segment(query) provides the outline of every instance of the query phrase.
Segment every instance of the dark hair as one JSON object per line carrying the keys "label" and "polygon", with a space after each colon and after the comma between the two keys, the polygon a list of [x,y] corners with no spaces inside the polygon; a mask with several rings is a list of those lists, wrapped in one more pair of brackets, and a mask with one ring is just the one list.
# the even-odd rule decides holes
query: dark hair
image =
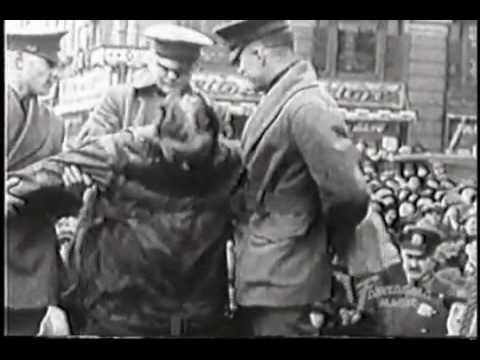
{"label": "dark hair", "polygon": [[[173,146],[179,154],[183,154],[189,156],[195,156],[201,153],[205,154],[206,146],[210,146],[213,155],[218,145],[218,138],[220,126],[220,122],[217,115],[214,110],[200,93],[189,90],[184,92],[170,95],[167,99],[166,104],[163,108],[163,116],[159,120],[157,126],[157,131],[160,137],[172,139],[178,144]],[[208,140],[206,134],[210,135],[212,141]],[[191,100],[183,98],[190,95]]]}
{"label": "dark hair", "polygon": [[180,142],[184,141],[188,138],[187,129],[188,125],[185,120],[185,112],[180,103],[182,96],[189,95],[198,99],[201,101],[201,108],[196,108],[194,111],[196,131],[200,132],[205,131],[210,132],[215,137],[217,137],[219,132],[220,124],[219,118],[214,110],[208,103],[203,95],[197,92],[193,92],[191,93],[184,93],[179,96],[178,95],[172,96],[167,100],[167,105],[163,109],[163,114],[162,119],[159,123],[158,128],[158,132],[163,136],[167,136]]}

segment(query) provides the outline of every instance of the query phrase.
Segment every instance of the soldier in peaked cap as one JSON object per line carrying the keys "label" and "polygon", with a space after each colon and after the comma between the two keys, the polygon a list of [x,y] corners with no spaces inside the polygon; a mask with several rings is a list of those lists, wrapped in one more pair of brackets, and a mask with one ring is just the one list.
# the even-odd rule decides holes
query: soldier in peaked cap
{"label": "soldier in peaked cap", "polygon": [[[147,60],[147,67],[144,71],[137,75],[132,84],[123,84],[112,87],[98,104],[86,122],[81,128],[75,143],[79,145],[94,137],[115,133],[125,128],[148,125],[161,116],[161,108],[165,102],[167,95],[174,91],[186,90],[190,88],[191,73],[193,66],[200,56],[201,47],[212,46],[215,42],[204,34],[192,29],[172,24],[161,24],[148,27],[143,35],[150,40],[150,49]],[[85,179],[76,167],[65,168],[64,176],[66,185],[70,187],[76,184],[90,183],[88,177]]]}
{"label": "soldier in peaked cap", "polygon": [[188,88],[190,83],[192,67],[199,58],[202,47],[214,45],[213,40],[201,33],[192,29],[172,24],[161,24],[147,28],[143,35],[150,40],[150,49],[147,61],[147,68],[134,79],[133,84],[125,84],[116,86],[110,89],[95,109],[81,130],[78,139],[81,143],[89,138],[109,133],[114,133],[126,127],[147,125],[160,116],[159,110],[167,95],[173,91]]}
{"label": "soldier in peaked cap", "polygon": [[[38,97],[47,95],[56,80],[56,69],[58,62],[59,43],[65,32],[42,31],[38,29],[34,30],[7,33],[6,73],[7,77],[7,171],[16,171],[42,159],[60,152],[63,142],[64,130],[62,121],[54,115],[52,111],[39,102]],[[42,214],[34,218],[21,217],[7,218],[7,253],[6,276],[7,281],[6,312],[7,325],[6,334],[11,335],[36,335],[41,328],[43,334],[54,335],[65,335],[69,332],[65,314],[57,305],[58,297],[58,257],[56,236],[53,222]],[[19,180],[15,178],[8,178],[6,182],[7,196],[7,217],[16,211],[16,206],[22,205],[23,200],[12,196],[11,191]]]}
{"label": "soldier in peaked cap", "polygon": [[[105,94],[80,130],[73,146],[79,146],[92,139],[103,135],[116,133],[125,128],[149,125],[162,116],[161,110],[166,101],[167,96],[174,91],[190,88],[189,84],[193,65],[199,59],[201,47],[213,45],[213,40],[201,33],[192,29],[172,24],[161,24],[148,27],[143,35],[150,41],[150,49],[148,55],[146,69],[137,75],[132,84],[123,84],[112,87]],[[64,180],[67,187],[89,186],[92,182],[88,175],[82,174],[76,166],[65,167]]]}
{"label": "soldier in peaked cap", "polygon": [[243,196],[245,206],[240,215],[235,239],[236,253],[236,279],[237,301],[240,306],[239,317],[245,321],[247,334],[251,336],[307,336],[316,334],[319,323],[310,323],[308,314],[317,304],[329,300],[331,273],[328,247],[332,245],[343,260],[354,236],[356,227],[366,215],[369,198],[366,185],[359,167],[360,154],[348,137],[344,119],[335,102],[318,84],[318,78],[311,64],[298,58],[293,51],[293,35],[286,20],[239,20],[214,29],[215,33],[229,44],[232,63],[238,66],[238,71],[252,82],[256,89],[267,94],[256,111],[246,123],[241,142],[245,168],[239,191]]}
{"label": "soldier in peaked cap", "polygon": [[359,324],[358,334],[362,336],[381,336],[434,337],[446,335],[446,322],[448,311],[444,298],[454,295],[460,284],[450,284],[449,279],[459,279],[459,273],[450,268],[436,271],[431,260],[443,238],[443,234],[434,226],[424,219],[407,226],[399,242],[400,252],[402,260],[401,264],[395,264],[380,273],[372,275],[361,282],[358,288],[359,306],[363,311],[364,322]]}

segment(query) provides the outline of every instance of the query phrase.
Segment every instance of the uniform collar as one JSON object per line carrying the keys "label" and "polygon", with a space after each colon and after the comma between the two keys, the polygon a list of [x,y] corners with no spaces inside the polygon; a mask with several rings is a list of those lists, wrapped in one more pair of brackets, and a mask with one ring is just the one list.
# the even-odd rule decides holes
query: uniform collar
{"label": "uniform collar", "polygon": [[20,84],[19,84],[15,82],[12,82],[8,84],[8,85],[15,94],[18,97],[19,101],[28,101],[28,99],[32,98],[34,95],[26,93],[24,92],[26,91],[22,91]]}
{"label": "uniform collar", "polygon": [[294,59],[279,71],[274,77],[271,81],[267,88],[266,92],[268,93],[273,87],[276,83],[278,83],[281,78],[293,67],[298,63],[300,62],[300,59]]}

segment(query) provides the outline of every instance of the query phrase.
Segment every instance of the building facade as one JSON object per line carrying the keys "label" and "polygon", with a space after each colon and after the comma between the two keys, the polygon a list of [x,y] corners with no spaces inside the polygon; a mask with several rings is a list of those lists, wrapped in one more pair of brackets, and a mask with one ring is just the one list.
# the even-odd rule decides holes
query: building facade
{"label": "building facade", "polygon": [[[416,113],[416,117],[408,120],[408,126],[403,126],[403,132],[407,132],[406,143],[420,143],[430,150],[435,151],[444,150],[448,148],[456,133],[461,140],[450,147],[457,149],[463,147],[465,151],[475,151],[477,122],[477,55],[476,44],[477,22],[470,20],[295,20],[297,31],[297,52],[306,58],[312,60],[321,78],[341,82],[348,88],[354,86],[378,86],[383,87],[395,84],[402,88],[404,100],[403,108]],[[350,99],[341,99],[348,91],[338,93],[337,100],[348,108],[355,108],[360,106]],[[399,108],[384,103],[379,106],[388,111],[398,112]],[[372,106],[365,104],[364,108],[372,111]],[[357,121],[365,123],[360,115]],[[464,124],[462,130],[458,130],[460,124]],[[368,130],[369,126],[359,126]]]}
{"label": "building facade", "polygon": [[[475,151],[477,124],[477,53],[476,44],[477,22],[470,20],[289,20],[294,36],[296,53],[306,59],[311,60],[323,83],[340,104],[355,136],[379,143],[396,137],[402,143],[420,143],[431,151]],[[70,31],[62,41],[62,49],[69,64],[59,85],[54,103],[57,113],[65,118],[69,135],[74,135],[106,89],[115,84],[133,81],[136,71],[143,67],[147,41],[141,34],[149,26],[165,22],[171,22],[194,28],[210,35],[215,26],[231,20],[18,20],[16,26],[32,26],[32,22],[44,22],[46,26]],[[225,109],[227,122],[236,125],[253,111],[258,98],[228,64],[228,50],[219,42],[213,48],[205,49],[192,81]],[[236,137],[241,132],[241,127],[234,131]]]}

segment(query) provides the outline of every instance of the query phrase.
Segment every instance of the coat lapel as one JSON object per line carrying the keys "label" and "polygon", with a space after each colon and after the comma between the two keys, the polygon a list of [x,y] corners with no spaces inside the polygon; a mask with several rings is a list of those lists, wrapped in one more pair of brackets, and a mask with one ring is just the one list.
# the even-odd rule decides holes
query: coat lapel
{"label": "coat lapel", "polygon": [[242,144],[244,159],[248,161],[249,156],[255,148],[267,130],[273,123],[290,99],[300,91],[307,88],[318,86],[318,82],[315,75],[314,71],[306,61],[300,61],[291,68],[267,94],[259,105],[256,112],[252,116],[247,123],[242,138]]}
{"label": "coat lapel", "polygon": [[[46,109],[41,108],[38,103],[38,99],[34,97],[29,101],[29,105],[27,111],[25,124],[17,139],[12,139],[14,142],[8,155],[8,167],[10,168],[30,157],[35,156],[42,148],[48,139],[49,135],[49,119],[46,118],[51,115],[49,115]],[[22,111],[9,114],[9,119],[6,120],[13,123],[21,120],[15,117],[24,116]]]}

